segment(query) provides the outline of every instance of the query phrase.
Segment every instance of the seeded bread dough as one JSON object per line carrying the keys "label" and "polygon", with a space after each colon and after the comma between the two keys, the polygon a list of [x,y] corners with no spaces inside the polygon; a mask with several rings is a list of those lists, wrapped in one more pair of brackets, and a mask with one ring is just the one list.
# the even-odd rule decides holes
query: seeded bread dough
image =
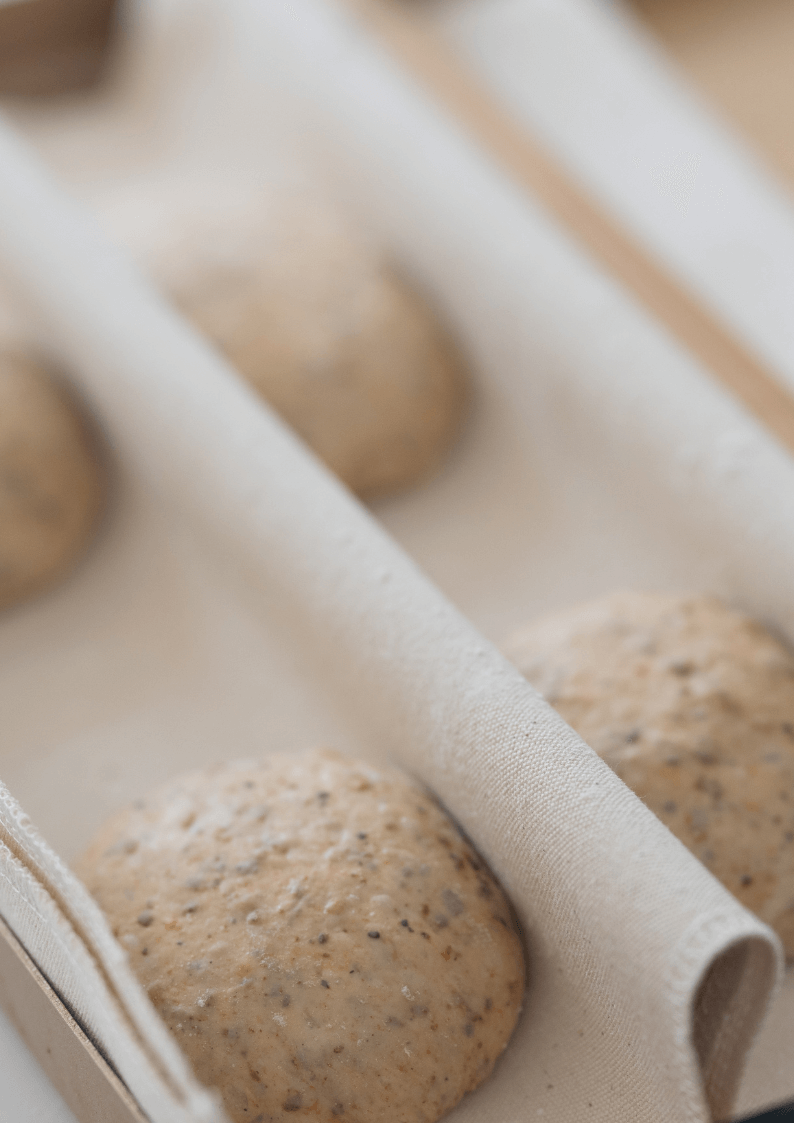
{"label": "seeded bread dough", "polygon": [[84,548],[103,505],[105,490],[104,473],[98,458],[96,443],[85,420],[63,388],[34,360],[20,352],[0,351],[0,608],[4,608],[50,584],[68,570]]}
{"label": "seeded bread dough", "polygon": [[739,900],[778,931],[789,957],[794,956],[794,656],[784,644],[754,620],[713,597],[620,593],[560,612],[516,633],[505,645],[505,653],[565,719]]}
{"label": "seeded bread dough", "polygon": [[219,1089],[234,1123],[265,1123],[299,1117],[355,1123],[431,1123],[489,1075],[517,1023],[524,991],[524,959],[507,900],[487,868],[432,797],[396,769],[373,769],[327,750],[296,757],[275,755],[264,762],[227,765],[183,777],[106,823],[76,869],[103,908],[148,993],[204,1082]]}
{"label": "seeded bread dough", "polygon": [[106,207],[106,222],[123,238],[180,311],[214,342],[236,368],[316,452],[358,494],[369,497],[396,491],[420,481],[438,466],[458,431],[466,396],[467,381],[460,356],[428,305],[354,238],[334,210],[314,197],[274,192],[267,198],[221,185],[212,189],[173,184],[128,194]]}

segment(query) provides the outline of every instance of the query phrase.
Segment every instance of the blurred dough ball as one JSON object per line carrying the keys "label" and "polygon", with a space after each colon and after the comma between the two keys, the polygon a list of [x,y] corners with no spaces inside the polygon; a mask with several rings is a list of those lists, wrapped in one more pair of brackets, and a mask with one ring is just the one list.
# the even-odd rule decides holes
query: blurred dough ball
{"label": "blurred dough ball", "polygon": [[98,458],[96,442],[86,420],[64,388],[50,376],[42,365],[24,353],[0,350],[0,608],[4,608],[53,583],[70,568],[85,547],[102,508],[105,494],[104,472]]}
{"label": "blurred dough ball", "polygon": [[467,381],[460,355],[427,304],[354,237],[335,211],[317,198],[280,189],[269,194],[223,185],[175,184],[171,181],[127,191],[102,208],[111,231],[129,246],[160,287],[347,485],[366,498],[397,491],[426,478],[439,464],[457,433],[465,405]]}
{"label": "blurred dough ball", "polygon": [[794,956],[794,655],[762,625],[714,597],[619,593],[559,612],[522,629],[505,643],[505,653],[544,697],[625,782],[740,901],[778,931],[789,957]]}

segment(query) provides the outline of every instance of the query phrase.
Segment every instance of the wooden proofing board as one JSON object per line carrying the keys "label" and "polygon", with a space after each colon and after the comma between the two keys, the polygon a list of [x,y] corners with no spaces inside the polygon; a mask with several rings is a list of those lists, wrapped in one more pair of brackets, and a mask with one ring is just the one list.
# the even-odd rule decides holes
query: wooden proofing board
{"label": "wooden proofing board", "polygon": [[[299,655],[290,663],[275,631],[264,636],[191,543],[183,539],[132,480],[121,479],[113,516],[84,566],[60,589],[10,615],[0,628],[1,698],[7,734],[2,767],[10,785],[53,844],[67,858],[78,850],[106,811],[148,787],[162,775],[216,756],[219,744],[233,743],[240,756],[256,750],[264,727],[295,744],[333,735],[356,747],[364,738],[324,697]],[[569,434],[553,447],[543,444],[544,418],[538,418],[538,431],[529,435],[513,417],[509,402],[483,380],[467,432],[444,471],[423,490],[378,506],[379,516],[486,633],[497,640],[513,623],[541,610],[627,583],[667,588],[694,584],[731,594],[731,576],[722,559],[688,536],[675,510],[653,509],[632,492],[631,481],[617,481],[602,457],[598,435]],[[186,162],[222,150],[226,113],[201,118],[201,138],[184,110],[197,90],[210,109],[217,101],[206,77],[207,60],[223,69],[223,51],[183,7],[183,26],[171,24],[153,53],[146,83],[133,77],[106,102],[47,111],[19,110],[16,117],[74,189],[89,192],[104,178],[125,179],[178,143]],[[64,799],[64,791],[78,770],[83,773],[81,806]],[[150,77],[162,100],[157,123],[146,117]],[[251,667],[267,667],[268,690]],[[42,705],[42,680],[48,685],[46,705]]]}

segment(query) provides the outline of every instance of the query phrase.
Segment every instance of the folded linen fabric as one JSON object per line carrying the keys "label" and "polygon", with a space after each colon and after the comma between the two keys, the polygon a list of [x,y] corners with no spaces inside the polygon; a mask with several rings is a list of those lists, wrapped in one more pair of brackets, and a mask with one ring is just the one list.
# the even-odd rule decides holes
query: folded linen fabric
{"label": "folded linen fabric", "polygon": [[[131,469],[237,562],[250,586],[278,590],[294,621],[349,690],[352,682],[375,730],[399,760],[432,786],[486,856],[511,896],[526,933],[531,980],[522,1023],[494,1078],[455,1109],[458,1120],[558,1119],[703,1121],[727,1115],[741,1064],[773,984],[779,948],[770,932],[728,895],[427,580],[381,529],[195,334],[175,317],[59,191],[7,127],[0,130],[0,260],[11,281],[36,309],[44,334],[72,370]],[[682,456],[695,505],[711,511],[710,530],[726,539],[762,537],[775,555],[740,558],[736,569],[748,587],[779,571],[775,605],[786,625],[794,619],[786,495],[794,494],[792,464],[739,409],[714,389],[689,359],[605,279],[361,38],[346,18],[304,2],[259,11],[276,50],[327,100],[364,167],[368,156],[393,174],[380,182],[370,210],[392,214],[394,241],[416,249],[415,260],[483,354],[497,338],[519,364],[557,354],[550,373],[583,396],[582,409],[617,434],[629,409],[639,472],[676,496]],[[126,1024],[146,1038],[139,1071],[124,1072],[140,1099],[157,1074],[145,1067],[155,1039],[116,948],[101,935],[101,921],[85,912],[79,934],[114,990]],[[95,1022],[92,1029],[111,1060],[122,1057],[132,1029]],[[55,986],[82,989],[40,939],[39,964]],[[66,877],[59,887],[64,915],[77,916],[73,886]],[[744,470],[725,487],[725,440]],[[36,870],[35,846],[20,835],[16,858]],[[383,120],[392,122],[390,157],[363,126],[384,134]],[[639,354],[648,374],[640,395],[632,382]],[[150,1106],[154,1123],[181,1107]],[[667,462],[673,436],[679,443],[677,464]],[[424,146],[437,156],[432,167],[418,155]],[[713,428],[701,443],[704,416]]]}
{"label": "folded linen fabric", "polygon": [[200,1086],[132,975],[124,952],[116,943],[97,905],[74,875],[42,839],[7,789],[0,783],[0,913],[87,1034],[107,1056],[151,1119],[171,1123],[222,1123],[225,1117],[217,1098]]}
{"label": "folded linen fabric", "polygon": [[484,0],[456,0],[433,8],[434,25],[481,81],[499,98],[507,113],[539,137],[550,152],[674,275],[772,367],[786,384],[794,387],[794,328],[789,311],[794,290],[794,218],[790,196],[744,139],[713,109],[623,6],[603,0]]}

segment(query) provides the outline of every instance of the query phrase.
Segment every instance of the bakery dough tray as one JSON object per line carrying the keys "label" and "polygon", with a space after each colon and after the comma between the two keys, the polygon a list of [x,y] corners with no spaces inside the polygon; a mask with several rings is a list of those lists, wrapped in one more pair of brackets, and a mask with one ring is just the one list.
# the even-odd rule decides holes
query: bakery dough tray
{"label": "bakery dough tray", "polygon": [[[9,101],[1,108],[58,184],[3,130],[0,153],[11,170],[0,192],[0,262],[37,312],[43,339],[73,374],[107,431],[114,466],[110,512],[87,556],[60,586],[4,614],[0,624],[0,700],[3,782],[61,859],[74,859],[109,813],[177,772],[217,760],[330,743],[377,761],[397,755],[435,785],[452,776],[442,795],[511,889],[519,885],[513,820],[496,821],[498,782],[477,793],[491,741],[507,744],[513,725],[476,721],[474,681],[497,713],[538,713],[540,746],[559,771],[579,742],[513,679],[489,644],[544,611],[622,588],[713,591],[794,639],[794,466],[790,452],[478,144],[350,9],[314,0],[283,6],[236,0],[155,0],[126,6],[126,34],[105,86],[58,102]],[[219,170],[248,182],[319,180],[439,310],[461,342],[472,368],[472,402],[462,434],[440,471],[424,484],[362,512],[220,366],[219,360],[138,279],[93,231],[82,254],[83,217],[118,192],[181,177],[212,178]],[[520,1038],[521,1057],[544,1068],[525,1078],[511,1046],[490,1083],[454,1110],[449,1120],[573,1121],[590,1102],[592,1120],[659,1120],[668,1077],[648,1067],[640,1045],[623,1092],[592,1073],[619,1071],[634,1044],[617,1044],[574,1073],[564,1039],[532,1037],[532,1005],[550,1001],[552,952],[541,932]],[[48,1019],[60,1003],[10,934],[0,960],[6,1006],[80,1120],[142,1118],[133,1100],[61,1004],[58,1032]],[[794,979],[787,977],[754,1046],[732,1111],[742,1115],[793,1095]],[[611,776],[608,797],[626,811],[626,823],[603,823],[603,853],[621,869],[621,830],[653,840],[648,862],[681,869],[699,885],[700,873]],[[708,1120],[693,1046],[669,1031],[683,1077],[671,1077],[668,1119]],[[640,858],[633,852],[614,899],[644,910]],[[620,975],[625,936],[606,934],[592,962]],[[217,393],[220,420],[238,419],[241,440],[215,445],[211,406],[200,395]],[[652,992],[638,1000],[630,1031],[640,1038],[656,1016]],[[440,722],[447,738],[425,768],[422,741]],[[129,322],[146,328],[138,343],[113,309],[127,293]],[[688,1009],[694,985],[682,967],[678,1012]],[[727,946],[713,925],[698,954]],[[0,1084],[13,1079],[0,1057]],[[550,793],[566,782],[550,772]],[[107,296],[97,278],[108,267]]]}

